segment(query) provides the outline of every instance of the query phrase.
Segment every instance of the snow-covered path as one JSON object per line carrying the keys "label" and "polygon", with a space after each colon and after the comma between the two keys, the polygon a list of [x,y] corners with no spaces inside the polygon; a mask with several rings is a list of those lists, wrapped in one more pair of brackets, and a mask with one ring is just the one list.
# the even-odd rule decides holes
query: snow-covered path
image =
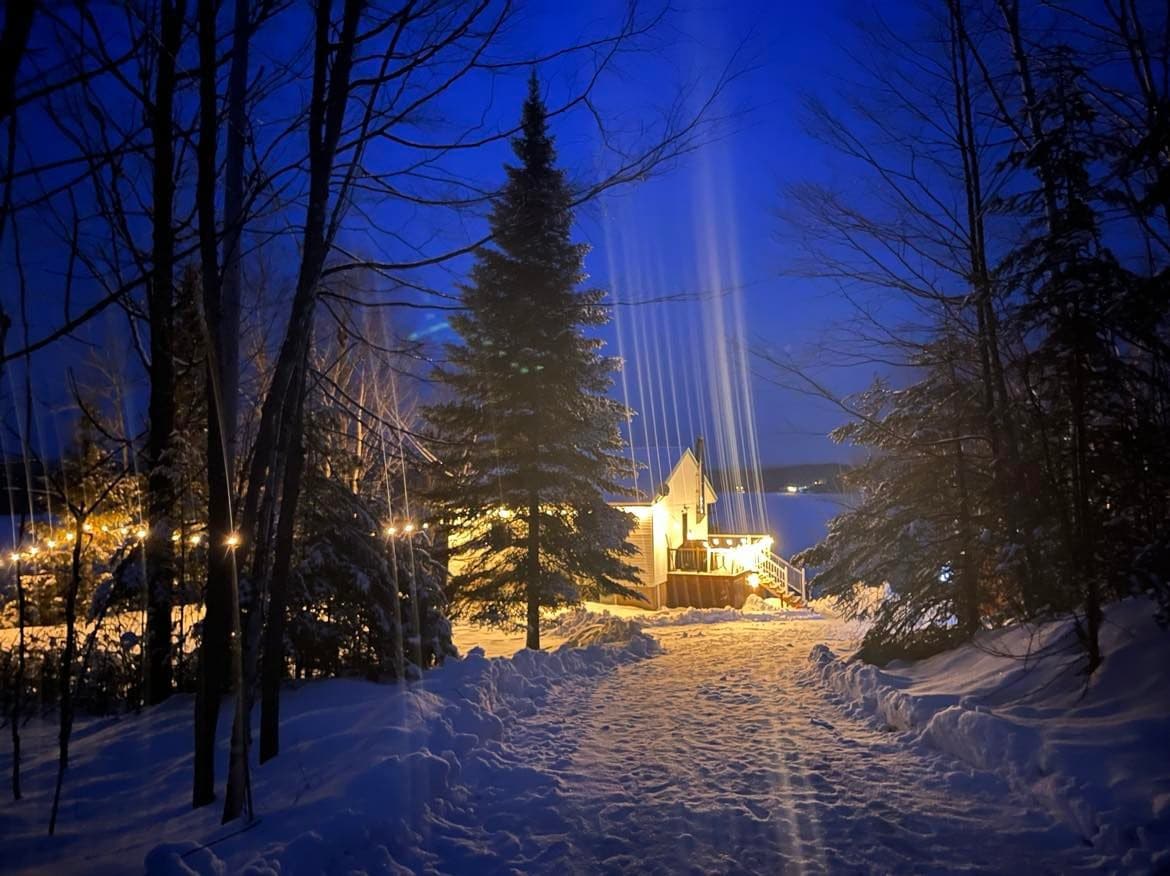
{"label": "snow-covered path", "polygon": [[806,674],[808,650],[819,640],[833,645],[842,628],[827,622],[727,624],[656,630],[666,653],[618,669],[587,689],[564,692],[540,717],[518,729],[513,742],[532,753],[535,763],[557,777],[567,820],[577,828],[561,859],[541,856],[549,872],[878,872],[932,872],[943,871],[1061,873],[1101,866],[1070,829],[1054,824],[1034,803],[1016,797],[994,776],[972,772],[946,756],[906,742],[904,737],[844,715]]}
{"label": "snow-covered path", "polygon": [[[81,874],[138,872],[145,857],[148,874],[368,874],[821,873],[929,873],[958,871],[1037,874],[1127,869],[1085,845],[1077,832],[1050,819],[1045,807],[1014,792],[998,777],[970,769],[919,741],[846,713],[809,665],[808,654],[821,641],[842,654],[850,645],[843,624],[806,618],[651,627],[663,650],[635,631],[620,644],[490,660],[477,653],[448,663],[408,689],[349,680],[315,682],[286,692],[283,754],[253,773],[261,820],[248,827],[220,826],[217,807],[189,810],[191,701],[182,697],[137,716],[92,721],[77,732],[59,835],[46,839],[43,826],[55,769],[50,732],[30,737],[25,801],[0,803],[0,872]],[[221,721],[221,776],[231,721]]]}

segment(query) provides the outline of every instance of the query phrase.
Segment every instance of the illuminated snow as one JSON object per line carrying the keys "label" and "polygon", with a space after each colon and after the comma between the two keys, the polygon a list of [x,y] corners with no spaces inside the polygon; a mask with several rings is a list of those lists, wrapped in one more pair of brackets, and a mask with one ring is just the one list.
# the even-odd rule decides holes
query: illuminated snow
{"label": "illuminated snow", "polygon": [[307,684],[286,694],[283,710],[285,747],[280,757],[254,772],[259,822],[250,830],[218,825],[219,808],[188,810],[190,701],[181,696],[136,718],[91,721],[78,729],[59,837],[44,839],[45,798],[53,765],[50,728],[28,733],[27,799],[0,806],[5,869],[108,873],[135,871],[146,856],[150,873],[447,873],[915,872],[963,869],[987,872],[1071,872],[1121,867],[1120,850],[1088,848],[1080,831],[996,771],[980,769],[910,733],[894,732],[827,686],[809,655],[819,643],[840,654],[852,646],[856,628],[804,612],[791,618],[772,608],[768,622],[748,618],[647,627],[653,638],[636,630],[651,615],[618,608],[607,615],[579,612],[561,616],[560,638],[608,643],[490,660],[478,651],[442,667],[407,689],[343,680]]}

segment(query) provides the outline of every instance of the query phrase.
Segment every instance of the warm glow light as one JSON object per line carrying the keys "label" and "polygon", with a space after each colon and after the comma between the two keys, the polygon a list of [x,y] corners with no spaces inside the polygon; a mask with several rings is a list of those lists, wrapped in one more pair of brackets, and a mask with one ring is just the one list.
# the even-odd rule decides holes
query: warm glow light
{"label": "warm glow light", "polygon": [[201,542],[201,535],[197,533],[193,534],[189,537],[190,544],[194,546],[198,546]]}
{"label": "warm glow light", "polygon": [[147,536],[147,530],[144,528],[138,528],[135,533],[136,537],[140,540],[144,540]]}
{"label": "warm glow light", "polygon": [[427,531],[429,527],[429,523],[423,523],[421,528],[425,531],[426,529]]}
{"label": "warm glow light", "polygon": [[500,507],[497,512],[499,517],[502,519],[507,519],[511,517],[513,512],[509,509],[504,507]]}
{"label": "warm glow light", "polygon": [[22,558],[19,552],[14,552],[9,555],[10,560],[13,562],[18,562]]}
{"label": "warm glow light", "polygon": [[91,533],[93,530],[91,524],[85,523],[82,528],[84,533]]}
{"label": "warm glow light", "polygon": [[790,494],[794,494],[798,492],[799,489],[797,485],[786,485],[786,492]]}
{"label": "warm glow light", "polygon": [[413,523],[406,523],[403,527],[403,532],[406,534],[410,534],[414,529]]}
{"label": "warm glow light", "polygon": [[35,546],[31,546],[27,552],[30,557],[35,557],[39,553],[39,549]]}
{"label": "warm glow light", "polygon": [[176,530],[172,532],[171,539],[174,542],[178,542],[181,538],[180,532]]}
{"label": "warm glow light", "polygon": [[226,543],[229,548],[234,548],[239,546],[241,540],[239,535],[236,533],[230,533],[226,539]]}
{"label": "warm glow light", "polygon": [[397,532],[396,526],[390,525],[385,528],[385,535],[388,537],[393,537]]}
{"label": "warm glow light", "polygon": [[749,587],[754,588],[758,587],[760,583],[760,577],[758,573],[752,572],[747,577],[747,583]]}
{"label": "warm glow light", "polygon": [[52,549],[56,547],[56,541],[52,539],[48,539],[46,544],[49,549]]}
{"label": "warm glow light", "polygon": [[66,533],[66,540],[69,541],[73,541],[74,539],[74,533],[70,532]]}

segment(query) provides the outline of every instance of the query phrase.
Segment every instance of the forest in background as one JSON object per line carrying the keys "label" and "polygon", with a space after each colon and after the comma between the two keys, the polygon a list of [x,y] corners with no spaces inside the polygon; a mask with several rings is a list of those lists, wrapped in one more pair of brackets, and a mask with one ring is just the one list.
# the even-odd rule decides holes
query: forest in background
{"label": "forest in background", "polygon": [[568,180],[558,222],[602,193],[650,177],[715,134],[720,96],[744,65],[733,56],[704,78],[681,76],[652,112],[610,100],[629,60],[671,67],[660,49],[672,26],[669,6],[628,3],[582,20],[573,37],[533,46],[530,13],[509,0],[293,3],[282,0],[160,0],[142,3],[60,4],[24,0],[5,6],[0,53],[0,254],[4,280],[0,348],[6,397],[4,448],[14,529],[4,577],[3,705],[13,749],[12,793],[20,799],[20,726],[34,715],[52,713],[60,724],[58,797],[66,774],[74,716],[157,704],[179,690],[194,693],[194,806],[215,800],[214,743],[222,696],[232,693],[232,753],[223,797],[225,821],[250,810],[248,768],[253,704],[259,704],[258,752],[261,762],[280,752],[280,688],[284,679],[347,675],[406,681],[451,654],[444,534],[430,526],[425,496],[461,445],[428,428],[419,403],[438,360],[412,329],[412,314],[463,311],[458,279],[492,240],[491,213],[501,196],[508,145],[521,134],[520,85],[539,69],[549,123],[595,143],[587,168]]}
{"label": "forest in background", "polygon": [[815,584],[857,608],[863,584],[889,583],[893,594],[874,613],[862,655],[874,661],[924,656],[963,642],[985,628],[1073,614],[1083,654],[1077,668],[1091,674],[1107,656],[1100,647],[1103,604],[1134,594],[1152,597],[1160,622],[1170,622],[1170,26],[1166,5],[1113,0],[1102,3],[949,0],[922,6],[915,32],[891,29],[878,12],[865,18],[865,51],[838,85],[840,100],[808,99],[807,126],[836,155],[835,171],[851,175],[850,188],[799,182],[784,191],[785,228],[804,241],[808,258],[793,271],[833,285],[854,304],[853,318],[823,341],[821,365],[867,367],[881,375],[865,391],[844,398],[832,392],[818,368],[762,350],[769,376],[838,406],[845,420],[832,437],[867,454],[844,478],[857,504],[833,521],[826,539],[797,558],[820,571]]}

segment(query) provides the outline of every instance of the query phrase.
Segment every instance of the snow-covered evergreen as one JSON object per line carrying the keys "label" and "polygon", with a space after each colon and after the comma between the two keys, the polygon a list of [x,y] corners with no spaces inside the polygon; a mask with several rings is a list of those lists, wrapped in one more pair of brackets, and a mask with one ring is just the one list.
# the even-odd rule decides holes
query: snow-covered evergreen
{"label": "snow-covered evergreen", "polygon": [[573,194],[556,159],[537,77],[532,73],[520,131],[512,146],[520,163],[507,168],[508,182],[490,214],[493,245],[480,249],[461,299],[467,311],[450,319],[462,342],[447,346],[447,363],[435,373],[452,398],[429,408],[430,421],[449,449],[443,460],[443,475],[435,477],[431,497],[461,568],[451,583],[456,609],[481,621],[504,625],[525,622],[529,646],[538,649],[540,608],[568,605],[601,594],[630,592],[623,586],[637,577],[627,560],[635,551],[627,541],[633,518],[603,501],[603,491],[613,490],[621,465],[623,406],[607,395],[618,363],[601,353],[602,342],[590,333],[609,319],[600,289],[583,289],[585,245],[571,242]]}

